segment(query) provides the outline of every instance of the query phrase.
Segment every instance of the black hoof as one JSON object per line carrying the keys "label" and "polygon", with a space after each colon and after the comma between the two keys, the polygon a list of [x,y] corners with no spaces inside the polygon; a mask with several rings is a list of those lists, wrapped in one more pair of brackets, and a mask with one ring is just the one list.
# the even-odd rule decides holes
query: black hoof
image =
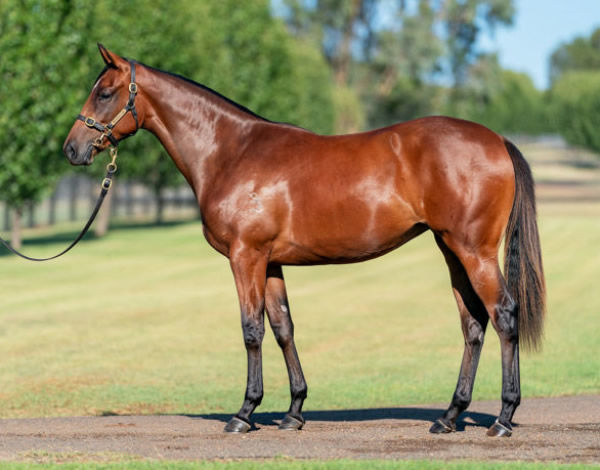
{"label": "black hoof", "polygon": [[455,431],[456,429],[455,425],[451,424],[448,424],[441,419],[437,419],[434,423],[430,428],[429,432],[434,434],[438,434],[449,433]]}
{"label": "black hoof", "polygon": [[304,424],[304,420],[300,420],[296,418],[289,415],[286,415],[279,425],[279,430],[301,430]]}
{"label": "black hoof", "polygon": [[247,422],[235,416],[227,423],[224,429],[224,432],[233,433],[247,433],[251,429],[251,425]]}
{"label": "black hoof", "polygon": [[496,420],[496,422],[489,428],[487,432],[487,436],[494,437],[510,437],[512,434],[512,429],[510,425],[505,425]]}

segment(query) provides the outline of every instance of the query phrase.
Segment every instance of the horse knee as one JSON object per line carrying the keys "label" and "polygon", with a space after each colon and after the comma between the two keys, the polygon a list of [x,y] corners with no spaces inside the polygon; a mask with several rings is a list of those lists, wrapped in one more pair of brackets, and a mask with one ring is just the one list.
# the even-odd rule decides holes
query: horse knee
{"label": "horse knee", "polygon": [[288,345],[293,341],[293,332],[294,328],[292,323],[291,322],[275,322],[271,325],[274,335],[279,346],[283,348]]}
{"label": "horse knee", "polygon": [[265,331],[264,326],[264,322],[253,319],[247,318],[242,322],[242,326],[244,341],[246,348],[258,348],[262,343],[264,336]]}

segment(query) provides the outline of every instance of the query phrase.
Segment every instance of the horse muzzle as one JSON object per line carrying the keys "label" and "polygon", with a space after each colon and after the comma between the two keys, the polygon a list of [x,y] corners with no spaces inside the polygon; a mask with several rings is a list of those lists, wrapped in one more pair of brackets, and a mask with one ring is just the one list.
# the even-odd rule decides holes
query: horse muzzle
{"label": "horse muzzle", "polygon": [[83,151],[78,146],[73,140],[66,142],[63,148],[63,152],[71,164],[76,166],[83,165],[89,165],[93,162],[94,156],[94,147],[92,144],[88,144]]}

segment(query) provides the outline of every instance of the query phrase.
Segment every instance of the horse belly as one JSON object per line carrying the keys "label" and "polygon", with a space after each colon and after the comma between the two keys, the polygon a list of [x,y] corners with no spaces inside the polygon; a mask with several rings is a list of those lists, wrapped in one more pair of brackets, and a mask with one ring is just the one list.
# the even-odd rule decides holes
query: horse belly
{"label": "horse belly", "polygon": [[284,236],[275,241],[271,259],[282,264],[314,264],[347,263],[362,261],[382,255],[405,243],[428,228],[419,223],[413,212],[398,196],[391,198],[380,198],[376,200],[351,197],[342,202],[324,207],[317,204],[291,218],[290,225]]}

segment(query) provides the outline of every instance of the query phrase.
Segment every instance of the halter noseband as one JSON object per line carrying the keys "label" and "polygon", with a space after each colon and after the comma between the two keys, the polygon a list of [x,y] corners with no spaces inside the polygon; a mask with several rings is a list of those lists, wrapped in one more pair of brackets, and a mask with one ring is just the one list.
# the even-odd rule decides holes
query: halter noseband
{"label": "halter noseband", "polygon": [[129,112],[131,112],[136,124],[136,130],[128,136],[136,133],[139,127],[137,111],[135,107],[135,98],[138,91],[137,85],[135,82],[135,63],[130,60],[131,77],[129,87],[129,98],[127,103],[123,109],[107,124],[105,125],[95,120],[94,118],[85,116],[81,114],[77,115],[77,119],[83,121],[86,126],[102,133],[92,144],[96,147],[101,146],[105,137],[107,138],[114,147],[117,147],[118,141],[114,136],[112,132],[113,129],[120,120]]}

